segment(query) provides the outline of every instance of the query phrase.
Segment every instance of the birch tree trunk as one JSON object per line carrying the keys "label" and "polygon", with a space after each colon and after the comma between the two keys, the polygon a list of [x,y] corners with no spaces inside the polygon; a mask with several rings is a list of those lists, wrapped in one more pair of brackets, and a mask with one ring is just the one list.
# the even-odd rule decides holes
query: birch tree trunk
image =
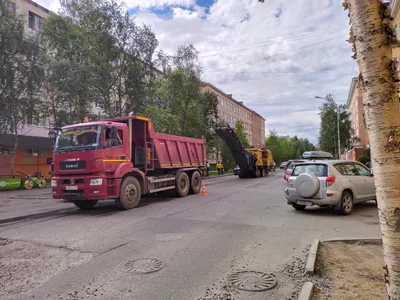
{"label": "birch tree trunk", "polygon": [[383,243],[385,266],[385,279],[387,299],[394,300],[400,299],[400,114],[399,99],[397,91],[397,76],[395,64],[392,60],[392,46],[398,44],[391,22],[389,7],[378,0],[350,0],[343,3],[344,8],[349,9],[352,28],[349,41],[354,47],[355,55],[360,71],[359,80],[363,97],[363,103],[365,112],[367,129],[370,139],[373,166]]}

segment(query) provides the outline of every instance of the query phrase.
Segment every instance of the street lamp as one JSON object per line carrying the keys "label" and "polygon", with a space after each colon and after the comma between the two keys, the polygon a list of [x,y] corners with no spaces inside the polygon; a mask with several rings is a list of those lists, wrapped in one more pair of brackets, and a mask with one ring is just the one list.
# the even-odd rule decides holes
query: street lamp
{"label": "street lamp", "polygon": [[[339,160],[341,157],[341,152],[340,135],[340,112],[338,107],[337,112],[337,127],[338,143],[338,152]],[[315,98],[319,99],[330,100],[325,97],[315,96]]]}

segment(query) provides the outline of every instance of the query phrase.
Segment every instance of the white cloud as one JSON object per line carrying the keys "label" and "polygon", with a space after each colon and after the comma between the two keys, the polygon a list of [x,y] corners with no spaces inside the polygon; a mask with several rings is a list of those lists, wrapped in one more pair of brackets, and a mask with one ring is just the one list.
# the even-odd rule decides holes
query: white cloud
{"label": "white cloud", "polygon": [[195,5],[195,0],[126,0],[125,2],[129,9],[130,8],[137,8],[135,7],[144,8],[161,8],[167,6],[177,6],[177,5],[185,7],[190,7],[194,5]]}
{"label": "white cloud", "polygon": [[[275,129],[281,134],[296,134],[300,137],[306,137],[315,142],[319,129],[318,107],[323,103],[314,96],[324,96],[328,93],[335,94],[338,103],[345,103],[352,75],[356,76],[357,70],[351,58],[351,47],[346,41],[348,34],[348,18],[339,1],[327,0],[269,0],[262,4],[255,0],[218,0],[208,10],[197,6],[202,2],[191,0],[127,0],[128,7],[140,7],[139,13],[135,16],[138,23],[144,23],[151,26],[159,39],[160,47],[168,52],[174,52],[179,44],[193,43],[200,52],[200,58],[203,65],[203,80],[212,83],[227,93],[232,93],[234,97],[265,117],[267,130]],[[174,5],[168,18],[157,16],[150,8],[165,8],[165,5]],[[54,6],[55,1],[41,0],[38,3],[51,2]]]}

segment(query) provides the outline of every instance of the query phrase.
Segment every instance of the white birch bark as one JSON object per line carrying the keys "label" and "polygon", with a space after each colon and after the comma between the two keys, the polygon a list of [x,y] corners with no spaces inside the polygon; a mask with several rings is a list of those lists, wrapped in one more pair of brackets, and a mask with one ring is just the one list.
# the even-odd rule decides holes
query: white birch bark
{"label": "white birch bark", "polygon": [[362,92],[367,128],[370,140],[374,177],[376,188],[381,229],[382,233],[385,265],[385,279],[387,299],[394,300],[400,299],[400,111],[397,87],[397,76],[394,64],[392,60],[392,47],[397,41],[394,37],[394,33],[391,23],[389,7],[378,0],[350,0],[342,4],[349,9],[352,28],[351,36],[349,42],[354,44],[355,55],[360,71],[359,80]]}

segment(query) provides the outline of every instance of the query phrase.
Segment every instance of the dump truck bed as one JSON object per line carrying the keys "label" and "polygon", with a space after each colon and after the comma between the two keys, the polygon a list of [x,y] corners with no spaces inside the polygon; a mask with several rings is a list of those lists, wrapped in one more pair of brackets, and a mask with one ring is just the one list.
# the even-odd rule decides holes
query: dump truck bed
{"label": "dump truck bed", "polygon": [[206,163],[206,148],[205,139],[198,139],[172,135],[157,133],[153,131],[150,131],[150,136],[154,143],[155,165],[155,169],[173,168],[192,167],[204,167]]}

